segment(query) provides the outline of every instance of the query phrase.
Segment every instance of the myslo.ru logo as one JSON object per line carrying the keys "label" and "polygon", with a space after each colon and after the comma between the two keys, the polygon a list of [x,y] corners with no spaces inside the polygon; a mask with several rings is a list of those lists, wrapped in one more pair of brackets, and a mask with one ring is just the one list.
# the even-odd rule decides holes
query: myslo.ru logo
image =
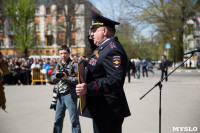
{"label": "myslo.ru logo", "polygon": [[198,130],[198,128],[196,127],[173,127],[172,131],[185,132],[197,132]]}

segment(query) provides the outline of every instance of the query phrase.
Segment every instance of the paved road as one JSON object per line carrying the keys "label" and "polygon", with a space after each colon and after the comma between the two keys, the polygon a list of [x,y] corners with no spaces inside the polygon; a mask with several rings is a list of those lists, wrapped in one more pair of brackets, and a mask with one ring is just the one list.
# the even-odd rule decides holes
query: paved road
{"label": "paved road", "polygon": [[[52,133],[53,124],[54,120],[54,111],[49,109],[49,107],[52,97],[52,85],[48,86],[42,85],[38,85],[34,86],[5,86],[5,91],[7,99],[7,113],[1,110],[0,111],[0,133]],[[174,133],[182,131],[173,131],[173,127],[177,129],[177,127],[190,127],[190,129],[197,130],[189,133],[200,133],[200,72],[177,72],[171,75],[168,82],[163,82],[162,101],[162,133]],[[155,75],[150,74],[150,77],[146,78],[136,79],[132,78],[131,83],[125,83],[125,90],[132,115],[132,116],[125,119],[123,126],[123,133],[158,133],[158,121],[159,95],[159,91],[158,86],[154,89],[145,97],[141,100],[138,99],[151,88],[159,81],[160,76],[159,72]],[[82,129],[82,133],[92,133],[92,121],[86,118],[80,117],[80,120]],[[69,119],[68,112],[67,112],[64,125],[63,133],[70,133],[71,129]]]}

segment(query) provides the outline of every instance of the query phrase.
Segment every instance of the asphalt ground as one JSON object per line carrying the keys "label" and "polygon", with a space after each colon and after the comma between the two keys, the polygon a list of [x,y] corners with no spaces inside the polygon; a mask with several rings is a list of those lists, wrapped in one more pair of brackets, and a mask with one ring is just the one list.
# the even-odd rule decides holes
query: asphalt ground
{"label": "asphalt ground", "polygon": [[[52,93],[53,85],[35,85],[33,86],[5,86],[5,90],[7,101],[6,105],[8,105],[6,109],[7,113],[0,109],[0,133],[52,133],[55,113],[55,111],[49,109],[50,104],[52,99]],[[186,132],[194,133],[200,133],[200,74],[198,71],[184,72],[176,72],[171,75],[168,82],[162,82],[163,87],[162,88],[162,124],[161,128],[163,133],[182,133]],[[138,79],[132,77],[131,83],[125,82],[124,88],[132,116],[125,118],[123,125],[123,133],[159,133],[159,87],[156,87],[148,94],[141,100],[139,98],[145,94],[149,90],[160,80],[160,74],[158,70],[155,75],[149,73],[149,77],[142,77]],[[91,119],[80,117],[80,121],[81,125],[82,133],[93,133],[92,124]],[[64,124],[63,133],[71,133],[71,125],[69,119],[68,110],[66,113]],[[186,129],[190,130],[191,131],[186,131]]]}

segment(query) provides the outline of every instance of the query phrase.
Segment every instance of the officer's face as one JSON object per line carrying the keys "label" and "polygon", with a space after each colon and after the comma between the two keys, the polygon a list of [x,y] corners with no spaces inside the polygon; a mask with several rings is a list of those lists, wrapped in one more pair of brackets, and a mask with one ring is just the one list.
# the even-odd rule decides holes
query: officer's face
{"label": "officer's face", "polygon": [[106,39],[106,35],[107,31],[106,27],[99,27],[97,28],[91,29],[91,34],[90,34],[93,39],[95,45],[98,46]]}
{"label": "officer's face", "polygon": [[66,61],[68,59],[69,59],[70,54],[66,51],[68,50],[59,50],[59,53],[61,60]]}

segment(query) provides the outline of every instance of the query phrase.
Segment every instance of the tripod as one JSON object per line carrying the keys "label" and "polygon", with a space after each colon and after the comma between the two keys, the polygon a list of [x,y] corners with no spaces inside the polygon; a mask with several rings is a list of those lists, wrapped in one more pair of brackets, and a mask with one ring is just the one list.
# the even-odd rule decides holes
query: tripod
{"label": "tripod", "polygon": [[148,91],[141,97],[140,96],[140,100],[141,100],[150,92],[156,87],[159,86],[159,133],[161,133],[161,110],[162,112],[161,107],[161,100],[162,86],[162,82],[177,69],[181,66],[189,59],[193,56],[195,52],[192,52],[190,57],[189,57],[184,61],[177,67],[166,76],[154,85],[154,87],[153,87]]}

